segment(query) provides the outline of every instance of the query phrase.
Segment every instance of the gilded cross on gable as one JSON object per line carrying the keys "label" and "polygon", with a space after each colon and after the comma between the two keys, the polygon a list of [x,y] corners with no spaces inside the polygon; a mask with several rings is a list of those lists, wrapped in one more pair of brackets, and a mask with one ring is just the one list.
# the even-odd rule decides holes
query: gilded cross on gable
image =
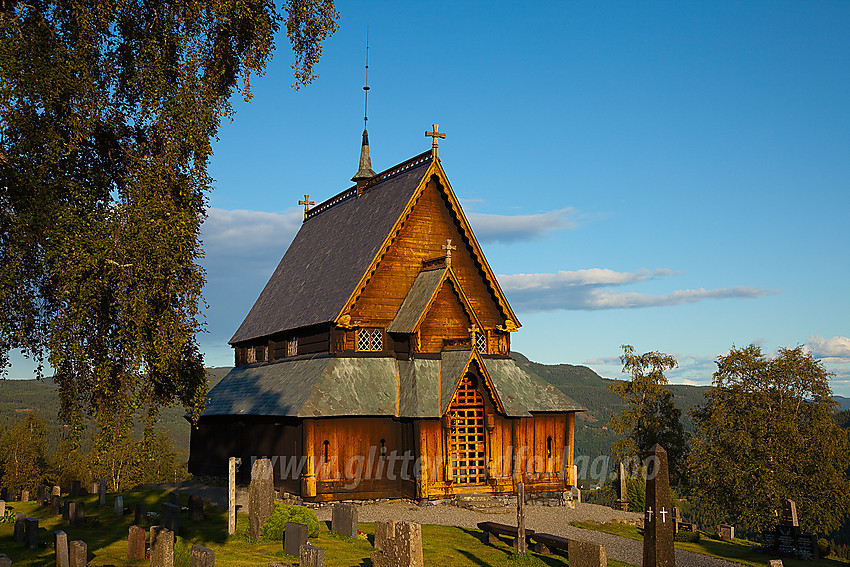
{"label": "gilded cross on gable", "polygon": [[471,336],[474,337],[479,331],[479,329],[475,323],[473,323],[471,327],[468,330]]}
{"label": "gilded cross on gable", "polygon": [[451,264],[451,256],[453,250],[457,250],[457,246],[452,246],[452,239],[448,238],[445,245],[442,245],[442,249],[446,251],[446,264],[450,266]]}
{"label": "gilded cross on gable", "polygon": [[304,216],[306,220],[306,218],[309,211],[309,207],[312,205],[315,205],[315,202],[309,200],[309,195],[305,194],[304,196],[304,200],[299,200],[298,203],[300,205],[304,205]]}
{"label": "gilded cross on gable", "polygon": [[438,156],[438,139],[443,138],[441,139],[446,139],[446,133],[438,133],[438,124],[432,124],[433,131],[425,131],[426,138],[428,136],[432,137],[432,156],[437,159]]}

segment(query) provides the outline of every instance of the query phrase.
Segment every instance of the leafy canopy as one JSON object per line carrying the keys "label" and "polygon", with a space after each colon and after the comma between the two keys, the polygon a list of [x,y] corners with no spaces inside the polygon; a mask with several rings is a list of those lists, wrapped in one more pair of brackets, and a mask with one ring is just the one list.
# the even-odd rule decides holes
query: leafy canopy
{"label": "leafy canopy", "polygon": [[621,412],[612,414],[610,421],[611,428],[617,433],[626,436],[612,445],[612,452],[621,458],[625,456],[644,457],[657,442],[668,452],[671,480],[674,484],[680,482],[684,475],[684,460],[687,449],[686,439],[681,421],[681,411],[673,404],[673,394],[664,386],[669,382],[663,373],[678,366],[672,355],[656,352],[649,352],[638,355],[631,345],[622,345],[623,353],[620,357],[624,372],[632,376],[630,381],[617,381],[608,386],[611,391],[620,395],[627,404]]}
{"label": "leafy canopy", "polygon": [[[138,0],[31,0],[26,3],[4,3],[0,13],[0,369],[7,367],[9,350],[18,348],[41,364],[46,358],[57,372],[64,420],[79,427],[86,412],[105,417],[182,402],[196,418],[202,409],[207,385],[195,336],[202,328],[198,306],[205,275],[197,262],[202,255],[199,233],[212,180],[206,171],[221,119],[234,117],[231,96],[237,92],[250,99],[250,76],[264,73],[282,19],[271,0],[232,0],[149,2]],[[337,28],[333,0],[290,0],[285,3],[287,32],[295,54],[295,88],[312,81],[324,39]]]}
{"label": "leafy canopy", "polygon": [[830,373],[802,347],[780,349],[775,357],[767,357],[758,346],[750,345],[719,356],[706,406],[694,412],[697,429],[690,458],[695,489],[708,510],[748,530],[761,531],[776,525],[776,515],[786,497],[795,500],[801,525],[807,531],[825,533],[835,530],[850,510],[850,483],[847,478],[850,461],[850,443],[847,432],[839,427],[833,414],[835,406],[829,384]]}

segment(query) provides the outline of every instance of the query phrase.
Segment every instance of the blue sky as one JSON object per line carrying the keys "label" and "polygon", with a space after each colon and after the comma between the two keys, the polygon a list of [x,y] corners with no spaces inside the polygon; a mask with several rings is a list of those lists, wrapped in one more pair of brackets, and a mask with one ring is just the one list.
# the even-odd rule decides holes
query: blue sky
{"label": "blue sky", "polygon": [[850,305],[847,295],[850,249],[850,2],[426,2],[338,2],[340,29],[326,44],[316,83],[293,93],[287,40],[282,33],[268,74],[254,80],[254,101],[238,104],[235,122],[222,126],[210,170],[216,182],[204,231],[208,333],[200,338],[209,365],[233,364],[227,341],[253,303],[301,223],[298,201],[307,192],[317,203],[349,187],[357,166],[362,121],[365,30],[370,25],[369,129],[373,167],[378,172],[429,148],[424,132],[435,121],[448,136],[441,144],[441,161],[492,266],[524,326],[513,337],[513,348],[538,362],[586,364],[604,376],[620,376],[618,356],[622,344],[674,354],[681,363],[671,382],[709,384],[716,356],[734,345],[760,344],[767,351],[803,343],[835,373],[834,393],[850,396]]}

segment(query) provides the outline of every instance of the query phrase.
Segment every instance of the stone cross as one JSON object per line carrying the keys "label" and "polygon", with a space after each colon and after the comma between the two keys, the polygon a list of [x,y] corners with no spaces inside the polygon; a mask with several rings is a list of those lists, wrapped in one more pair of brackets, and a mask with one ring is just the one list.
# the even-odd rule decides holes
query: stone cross
{"label": "stone cross", "polygon": [[299,200],[298,203],[300,205],[304,205],[304,216],[306,220],[309,210],[309,206],[316,205],[314,201],[309,200],[309,194],[304,194],[304,200]]}
{"label": "stone cross", "polygon": [[516,487],[517,507],[517,536],[515,545],[519,554],[526,554],[526,536],[525,527],[524,506],[525,494],[523,482],[519,482]]}
{"label": "stone cross", "polygon": [[236,528],[236,474],[237,468],[241,463],[241,458],[233,457],[228,458],[228,534],[231,535],[235,534]]}
{"label": "stone cross", "polygon": [[69,548],[67,534],[61,530],[58,530],[54,532],[55,566],[56,567],[69,567]]}
{"label": "stone cross", "polygon": [[457,246],[452,246],[452,239],[448,238],[445,245],[442,245],[442,250],[446,250],[446,263],[449,267],[451,264],[451,258],[453,250],[457,250]]}
{"label": "stone cross", "polygon": [[648,463],[646,486],[646,500],[647,510],[644,525],[643,565],[658,567],[675,567],[674,532],[673,522],[667,522],[666,517],[672,505],[670,491],[667,452],[657,443],[650,449]]}
{"label": "stone cross", "polygon": [[262,526],[274,511],[274,479],[273,466],[270,459],[258,459],[253,463],[249,488],[249,535],[254,540],[260,540]]}
{"label": "stone cross", "polygon": [[146,536],[144,528],[137,525],[133,525],[129,527],[128,540],[128,559],[135,560],[145,559],[145,536]]}
{"label": "stone cross", "polygon": [[356,538],[358,529],[358,511],[356,507],[352,505],[342,504],[334,504],[332,514],[332,524],[331,528],[333,532],[347,537]]}
{"label": "stone cross", "polygon": [[433,131],[426,131],[425,134],[426,137],[432,137],[432,155],[434,159],[438,158],[438,139],[443,138],[441,139],[446,139],[446,133],[438,133],[438,124],[432,124]]}
{"label": "stone cross", "polygon": [[69,567],[86,567],[88,562],[87,557],[87,544],[83,541],[80,540],[70,541],[69,548]]}

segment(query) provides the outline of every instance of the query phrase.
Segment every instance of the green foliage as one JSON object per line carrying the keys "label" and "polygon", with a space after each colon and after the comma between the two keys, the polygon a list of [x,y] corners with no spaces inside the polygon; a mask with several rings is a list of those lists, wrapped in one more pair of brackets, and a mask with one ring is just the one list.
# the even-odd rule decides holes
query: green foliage
{"label": "green foliage", "polygon": [[673,402],[673,395],[665,386],[667,382],[664,372],[677,366],[675,359],[670,355],[657,352],[650,352],[640,355],[636,354],[632,346],[624,345],[620,359],[623,364],[623,372],[632,375],[631,381],[616,381],[608,388],[623,399],[627,405],[622,411],[611,416],[609,425],[616,432],[627,436],[612,445],[612,452],[619,457],[633,456],[644,457],[656,443],[664,447],[668,455],[671,484],[677,484],[684,479],[687,448],[686,438],[681,421],[681,412]]}
{"label": "green foliage", "polygon": [[847,473],[850,462],[850,442],[847,431],[839,428],[833,415],[834,403],[829,384],[830,373],[802,347],[780,349],[774,358],[766,357],[757,346],[751,345],[718,357],[717,366],[706,407],[694,413],[698,429],[690,459],[694,490],[706,511],[752,532],[768,529],[775,525],[775,512],[780,510],[785,498],[796,500],[801,527],[813,533],[827,533],[838,528],[850,509],[850,484]]}
{"label": "green foliage", "polygon": [[28,490],[33,493],[43,481],[46,469],[46,447],[44,422],[34,410],[25,414],[0,436],[0,470],[2,470],[2,479],[0,483],[14,491]]}
{"label": "green foliage", "polygon": [[674,536],[674,541],[694,543],[700,541],[700,533],[698,532],[680,531]]}
{"label": "green foliage", "polygon": [[[222,118],[233,118],[232,94],[251,98],[250,77],[264,72],[281,19],[272,0],[150,3],[139,0],[99,2],[43,0],[0,11],[0,369],[7,367],[9,350],[18,348],[41,364],[46,358],[56,371],[63,419],[79,432],[88,414],[104,419],[179,403],[195,418],[202,412],[207,385],[197,341],[204,274],[197,261],[202,256],[199,235],[212,182],[207,167]],[[324,39],[336,29],[333,0],[289,0],[287,29],[296,58],[295,81],[298,86],[310,82]]]}
{"label": "green foliage", "polygon": [[825,538],[821,538],[817,540],[817,546],[820,558],[826,558],[830,554],[831,548],[829,541],[828,542]]}
{"label": "green foliage", "polygon": [[287,505],[275,503],[275,511],[262,526],[261,535],[263,540],[282,540],[284,535],[285,525],[288,522],[303,524],[308,527],[308,537],[314,537],[318,536],[319,530],[319,523],[315,514],[312,510],[301,506]]}
{"label": "green foliage", "polygon": [[643,474],[635,476],[629,476],[626,481],[629,505],[629,511],[636,512],[645,512],[646,508],[646,494],[645,490],[646,486],[646,482]]}

